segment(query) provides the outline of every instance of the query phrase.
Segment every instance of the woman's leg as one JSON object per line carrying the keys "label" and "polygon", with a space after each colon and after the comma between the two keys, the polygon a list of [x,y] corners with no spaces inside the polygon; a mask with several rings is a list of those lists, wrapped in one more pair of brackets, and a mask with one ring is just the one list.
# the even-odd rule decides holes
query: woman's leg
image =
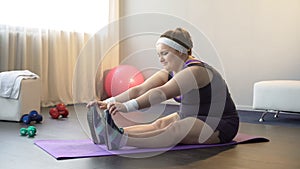
{"label": "woman's leg", "polygon": [[[136,120],[130,118],[132,117],[128,114],[130,113],[126,114],[117,113],[111,117],[113,118],[113,119],[115,123],[118,127],[124,127],[138,125],[142,123],[141,121],[140,123]],[[139,113],[135,113],[134,111],[134,116],[138,118],[141,118],[142,120],[142,114]]]}
{"label": "woman's leg", "polygon": [[[219,131],[215,131],[208,125],[203,121],[199,119],[195,118],[196,119],[194,124],[188,133],[182,140],[180,143],[185,144],[213,144],[218,143],[220,142],[219,135]],[[187,124],[190,121],[194,121],[194,119],[192,118],[186,120]]]}
{"label": "woman's leg", "polygon": [[129,135],[137,133],[145,133],[150,131],[154,131],[165,128],[165,127],[174,122],[180,119],[178,113],[174,113],[169,115],[158,119],[152,123],[150,124],[136,125],[123,128],[125,133],[127,133]]}
{"label": "woman's leg", "polygon": [[136,133],[128,134],[128,139],[126,145],[139,147],[148,148],[167,147],[174,146],[179,143],[190,144],[197,144],[202,143],[206,144],[219,143],[220,141],[218,137],[218,132],[214,132],[211,128],[202,121],[196,118],[191,117],[175,121],[163,128],[147,132],[141,133]]}

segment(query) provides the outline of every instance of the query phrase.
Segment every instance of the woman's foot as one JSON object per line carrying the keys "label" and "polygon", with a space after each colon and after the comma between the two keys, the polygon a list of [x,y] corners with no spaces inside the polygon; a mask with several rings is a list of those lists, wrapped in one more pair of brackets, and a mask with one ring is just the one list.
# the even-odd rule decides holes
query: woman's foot
{"label": "woman's foot", "polygon": [[92,138],[92,142],[93,140],[94,144],[104,144],[105,142],[105,138],[104,140],[105,134],[105,121],[103,117],[103,112],[100,110],[99,109],[97,105],[94,105],[90,107],[87,114],[88,126],[89,124],[90,131]]}
{"label": "woman's foot", "polygon": [[108,150],[115,150],[119,149],[125,145],[127,136],[124,135],[124,131],[115,125],[115,124],[111,116],[111,115],[108,110],[106,110],[104,111],[105,115],[105,131],[106,135],[105,140],[106,138],[106,143],[105,141]]}

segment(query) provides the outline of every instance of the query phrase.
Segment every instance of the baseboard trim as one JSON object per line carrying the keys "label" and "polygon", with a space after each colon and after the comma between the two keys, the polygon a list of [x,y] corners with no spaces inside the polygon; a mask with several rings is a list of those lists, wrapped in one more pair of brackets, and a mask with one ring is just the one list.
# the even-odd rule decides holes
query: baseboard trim
{"label": "baseboard trim", "polygon": [[253,110],[252,106],[246,105],[236,105],[237,110],[241,110],[254,111],[259,111],[254,109]]}

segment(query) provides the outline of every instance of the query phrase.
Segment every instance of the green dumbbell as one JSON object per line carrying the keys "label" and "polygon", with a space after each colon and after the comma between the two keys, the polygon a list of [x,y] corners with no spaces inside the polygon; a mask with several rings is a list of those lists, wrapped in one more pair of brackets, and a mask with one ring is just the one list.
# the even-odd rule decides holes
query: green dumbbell
{"label": "green dumbbell", "polygon": [[27,134],[27,128],[21,128],[20,131],[20,135],[22,136],[26,136]]}
{"label": "green dumbbell", "polygon": [[34,137],[36,134],[36,130],[37,132],[36,127],[32,126],[27,127],[29,128],[21,128],[20,130],[20,134],[21,136],[25,136],[28,135],[30,137]]}
{"label": "green dumbbell", "polygon": [[32,126],[30,126],[27,128],[29,138],[30,137],[34,137],[36,134],[36,130],[37,132],[36,127]]}

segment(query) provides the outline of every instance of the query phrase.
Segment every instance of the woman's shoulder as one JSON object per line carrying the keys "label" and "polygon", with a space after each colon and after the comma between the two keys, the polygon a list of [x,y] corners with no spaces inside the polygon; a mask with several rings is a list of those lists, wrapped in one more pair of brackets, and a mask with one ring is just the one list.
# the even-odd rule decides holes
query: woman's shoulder
{"label": "woman's shoulder", "polygon": [[197,69],[197,67],[202,70],[203,69],[207,70],[208,71],[214,72],[217,71],[213,68],[214,67],[205,62],[197,58],[193,57],[193,58],[186,61],[184,65],[184,68],[193,67],[193,69]]}

